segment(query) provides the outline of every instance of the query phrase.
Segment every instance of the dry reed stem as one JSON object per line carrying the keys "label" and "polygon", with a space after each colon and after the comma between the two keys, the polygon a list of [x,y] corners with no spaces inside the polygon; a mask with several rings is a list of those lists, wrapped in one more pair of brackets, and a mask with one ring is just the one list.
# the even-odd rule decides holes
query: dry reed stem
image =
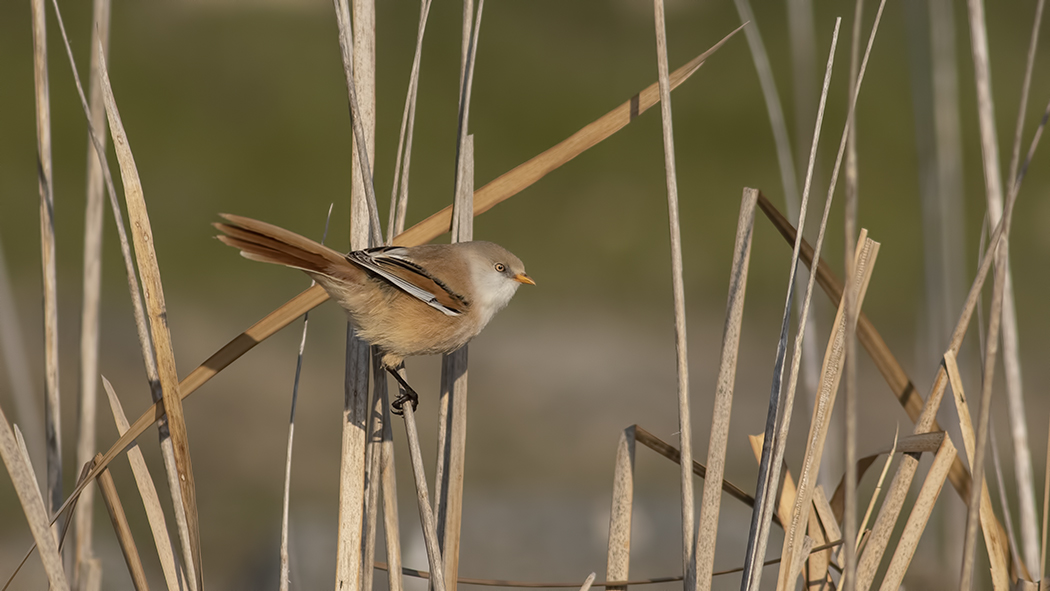
{"label": "dry reed stem", "polygon": [[1029,581],[1033,579],[1026,566],[1022,561],[1015,531],[1007,497],[1007,491],[1003,474],[1000,456],[998,449],[996,432],[993,422],[990,426],[989,438],[992,452],[992,459],[996,478],[997,494],[1004,519],[1003,524],[1006,530],[1012,569],[1011,574],[1016,584],[1018,580]]}
{"label": "dry reed stem", "polygon": [[[142,453],[136,443],[128,448],[128,458],[150,526],[162,570],[168,591],[178,591],[183,588],[184,573],[180,573],[175,556],[175,550],[169,536],[166,521],[153,479],[150,474]],[[101,377],[118,433],[122,434],[128,430],[129,425],[121,403],[108,379]]]}
{"label": "dry reed stem", "polygon": [[[813,501],[813,510],[811,515],[816,518],[825,534],[827,540],[842,540],[839,522],[826,496],[823,485],[819,485],[814,488]],[[818,574],[818,579],[822,579],[821,591],[825,591],[834,588],[834,584],[828,573],[828,568],[833,564],[840,565],[841,545],[837,552],[829,549],[827,562]]]}
{"label": "dry reed stem", "polygon": [[34,50],[34,69],[37,145],[38,183],[40,198],[40,221],[43,289],[45,364],[45,435],[47,455],[47,492],[46,496],[48,511],[52,513],[61,505],[62,492],[62,452],[61,413],[59,383],[57,290],[57,275],[55,259],[54,204],[51,147],[51,125],[48,75],[45,0],[31,0]]}
{"label": "dry reed stem", "polygon": [[[761,575],[761,565],[757,564],[764,553],[768,534],[768,522],[773,514],[770,490],[777,490],[775,477],[771,487],[769,481],[773,467],[781,463],[772,459],[774,433],[781,414],[780,396],[782,388],[782,374],[785,357],[791,305],[801,242],[796,239],[791,262],[788,287],[775,363],[762,457],[760,461],[758,481],[756,485],[756,497],[761,499],[759,505],[753,510],[744,565],[744,575],[741,582],[741,590],[745,590],[758,586]],[[805,223],[808,201],[828,91],[841,19],[837,18],[834,30],[811,146],[799,215],[800,226]],[[804,334],[808,315],[800,311],[799,322],[800,334]],[[812,285],[812,272],[808,284]],[[796,357],[802,352],[796,349]],[[807,307],[804,299],[802,309]]]}
{"label": "dry reed stem", "polygon": [[434,591],[445,591],[442,556],[436,531],[434,516],[429,501],[425,471],[423,465],[413,407],[412,403],[404,405],[403,416],[406,428],[406,435],[409,447],[411,462],[416,488],[418,508],[430,569],[434,576],[430,579]]}
{"label": "dry reed stem", "polygon": [[592,572],[585,580],[583,584],[580,588],[580,591],[589,591],[596,577],[596,573]]}
{"label": "dry reed stem", "polygon": [[696,588],[694,553],[694,494],[692,477],[690,468],[692,460],[692,431],[690,413],[687,335],[681,237],[672,113],[670,99],[670,88],[665,19],[663,0],[654,0],[655,21],[663,145],[670,233],[671,263],[674,316],[680,451],[682,458],[680,474],[682,527],[682,555],[685,591],[692,591]]}
{"label": "dry reed stem", "polygon": [[[790,523],[791,513],[797,494],[797,486],[785,460],[781,464],[780,477],[781,481],[780,488],[776,495],[776,510],[775,517],[782,524]],[[748,435],[749,442],[756,460],[760,462],[764,440],[764,432],[756,435]]]}
{"label": "dry reed stem", "polygon": [[[785,564],[794,564],[798,559],[803,541],[803,530],[807,525],[817,473],[819,469],[834,406],[844,368],[844,360],[848,343],[847,336],[852,325],[856,325],[856,311],[862,306],[876,261],[880,244],[867,238],[867,231],[862,229],[858,242],[852,267],[855,271],[851,288],[840,303],[828,342],[824,358],[816,403],[813,409],[805,456],[799,473],[798,492],[793,508],[789,513],[790,518],[783,544],[781,559]],[[778,589],[786,589],[794,585],[793,573],[781,568]],[[857,307],[851,312],[846,311],[846,297],[852,297]],[[850,474],[847,470],[847,495],[850,487]],[[852,508],[847,497],[847,513]],[[845,543],[854,543],[847,535]]]}
{"label": "dry reed stem", "polygon": [[[636,426],[631,426],[621,432],[617,445],[614,474],[612,501],[609,524],[606,576],[607,580],[627,580],[629,576],[632,516],[634,489],[635,443]],[[626,591],[625,586],[607,588],[607,590]],[[593,572],[587,585],[593,581]]]}
{"label": "dry reed stem", "polygon": [[52,589],[60,591],[69,589],[60,554],[57,539],[50,531],[51,521],[27,455],[22,451],[1,407],[0,409],[0,453],[9,474],[37,547],[40,549],[40,557]]}
{"label": "dry reed stem", "polygon": [[[461,191],[460,185],[463,181],[462,173],[463,150],[468,132],[473,80],[480,27],[484,5],[484,0],[479,1],[473,26],[471,26],[471,16],[473,12],[473,0],[464,0],[463,42],[461,62],[459,107],[456,152],[456,165],[454,187],[454,195],[459,195]],[[473,186],[473,177],[470,184]]]}
{"label": "dry reed stem", "polygon": [[179,483],[189,531],[189,544],[197,589],[203,589],[203,580],[195,484],[181,399],[159,268],[153,244],[152,232],[139,176],[114,97],[108,74],[104,52],[100,46],[99,69],[114,148],[119,162],[139,273],[141,277],[164,405],[168,421]]}
{"label": "dry reed stem", "polygon": [[368,425],[366,431],[364,469],[364,513],[361,582],[361,589],[372,590],[373,584],[376,534],[378,519],[379,495],[382,484],[378,476],[381,471],[381,448],[385,426],[384,421],[383,407],[388,399],[387,390],[387,382],[383,376],[384,372],[378,348],[373,347],[371,352],[372,374],[374,376],[372,397],[368,413]]}
{"label": "dry reed stem", "polygon": [[[990,71],[983,3],[979,0],[969,0],[968,5],[977,94],[989,222],[993,225],[1002,222],[1002,239],[994,241],[995,273],[982,384],[980,414],[972,471],[973,477],[983,479],[985,449],[988,433],[992,387],[1000,328],[1002,331],[1007,398],[1011,407],[1011,415],[1018,413],[1020,421],[1012,421],[1014,429],[1025,429],[1019,365],[1017,365],[1017,326],[1008,264],[1010,223],[1016,194],[1012,182],[1007,207],[1003,210],[996,134],[991,93]],[[981,491],[973,487],[970,492],[960,588],[967,591],[971,588],[976,540],[976,533]]]}
{"label": "dry reed stem", "polygon": [[[818,591],[826,590],[833,583],[829,573],[831,562],[832,550],[813,553],[806,556],[804,577],[808,588],[816,587]],[[820,519],[815,510],[810,512],[807,531],[807,539],[812,539],[815,545],[822,545],[831,540],[821,526]]]}
{"label": "dry reed stem", "polygon": [[[479,215],[527,188],[547,174],[613,134],[657,102],[658,95],[654,84],[567,139],[494,180],[475,192],[474,216]],[[321,286],[314,286],[293,297],[231,340],[186,376],[180,384],[181,395],[185,398],[246,353],[305,313],[330,298]],[[450,229],[452,206],[448,206],[395,237],[390,244],[409,246],[424,244]],[[100,465],[88,477],[89,483],[102,468],[109,464],[149,427],[164,417],[163,403],[155,401],[107,451]],[[673,89],[689,78],[709,56],[715,52],[737,32],[739,27],[702,54],[677,70],[670,76]],[[63,503],[62,510],[81,494],[85,484],[76,487]]]}
{"label": "dry reed stem", "polygon": [[422,44],[432,0],[422,0],[415,50],[400,130],[395,163],[394,181],[392,185],[390,210],[389,208],[387,240],[403,231],[407,213],[409,176],[413,140]]}
{"label": "dry reed stem", "polygon": [[[710,430],[707,460],[707,466],[712,479],[716,482],[723,480],[738,356],[742,318],[744,306],[754,224],[755,208],[759,192],[755,189],[745,187],[742,196],[734,247],[720,357],[720,363]],[[698,589],[710,590],[720,511],[721,487],[704,486],[698,528],[705,535],[697,536],[694,561],[696,570],[695,579]]]}
{"label": "dry reed stem", "polygon": [[[996,528],[990,495],[986,480],[982,480],[982,488],[980,502],[980,518],[986,548],[988,553],[993,584],[997,589],[1010,588],[1009,571],[1005,559],[1008,554],[1001,538],[995,535]],[[954,352],[950,350],[944,354],[943,361],[949,380],[960,425],[966,456],[972,467],[975,451],[975,435],[970,410],[966,398],[961,377]],[[1009,513],[1003,513],[1008,520]]]}
{"label": "dry reed stem", "polygon": [[[851,319],[844,328],[843,355],[845,379],[844,438],[846,483],[845,494],[845,517],[843,528],[844,571],[840,585],[847,591],[853,591],[856,569],[857,527],[857,498],[855,472],[857,423],[856,418],[856,363],[855,310],[859,305],[852,290],[846,290],[842,303],[845,317]],[[855,275],[854,238],[857,232],[858,188],[858,174],[856,140],[856,115],[849,119],[849,131],[847,142],[844,194],[844,277],[847,285],[853,283]],[[848,95],[850,101],[854,103],[857,92],[859,50],[861,41],[864,0],[856,0],[851,39],[849,86]]]}
{"label": "dry reed stem", "polygon": [[[293,385],[289,422],[288,440],[286,450],[285,476],[283,490],[281,529],[279,587],[280,591],[288,591],[290,575],[289,538],[289,515],[291,471],[294,436],[295,417],[304,351],[308,332],[308,323],[309,313],[303,315],[303,328],[298,352]],[[331,203],[327,213],[324,231],[322,235],[321,244],[325,242],[327,235],[334,203]],[[311,287],[317,282],[311,280]]]}
{"label": "dry reed stem", "polygon": [[[635,440],[675,463],[681,464],[681,457],[678,449],[665,442],[638,425],[631,425],[635,432]],[[751,507],[755,506],[755,499],[739,487],[724,479],[721,483],[721,489],[732,497]],[[701,463],[693,461],[692,466],[692,473],[706,480],[707,476],[707,468]],[[780,520],[775,517],[774,522],[780,526]]]}
{"label": "dry reed stem", "polygon": [[[1026,423],[1019,349],[1018,329],[1012,278],[1008,253],[1003,263],[1006,267],[1005,288],[1001,321],[1004,374],[1012,437],[1014,446],[1014,460],[1025,550],[1025,562],[1033,566],[1036,551],[1034,486]],[[967,0],[976,88],[988,217],[991,226],[997,225],[1003,214],[1003,189],[999,159],[999,151],[991,86],[990,63],[983,0]],[[1007,189],[1011,192],[1016,180],[1009,178]],[[1019,138],[1016,143],[1015,154],[1019,154]]]}
{"label": "dry reed stem", "polygon": [[[455,591],[458,574],[466,448],[468,385],[468,346],[464,345],[458,351],[442,356],[441,395],[439,403],[438,457],[435,473],[435,498],[434,509],[437,522],[437,535],[441,544],[446,590]],[[474,135],[467,135],[459,147],[452,238],[453,243],[473,240]],[[472,65],[468,68],[467,85],[472,79]],[[469,110],[469,88],[466,102],[461,111]],[[479,4],[479,20],[482,6],[483,2]]]}
{"label": "dry reed stem", "polygon": [[[98,476],[96,480],[111,520],[112,524],[136,591],[148,591],[149,587],[145,576],[144,569],[113,479],[108,469],[104,469]],[[101,454],[97,454],[96,459],[100,458]]]}
{"label": "dry reed stem", "polygon": [[745,34],[754,65],[758,76],[765,104],[773,133],[782,185],[786,202],[796,206],[799,202],[799,190],[792,151],[782,107],[767,52],[752,9],[748,0],[733,0],[741,23],[746,24]]}
{"label": "dry reed stem", "polygon": [[[1019,502],[1019,517],[1022,536],[1024,562],[1029,570],[1038,578],[1042,572],[1038,554],[1041,547],[1037,538],[1034,477],[1024,412],[1015,415],[1015,411],[1024,411],[1019,405],[1010,405],[1011,434],[1014,447],[1014,466]],[[1018,173],[1023,127],[1035,57],[1045,0],[1039,0],[1036,7],[1029,47],[1012,152],[1008,181],[1011,191],[1019,182]],[[1011,356],[1003,362],[1007,373],[1017,373],[1012,381],[1020,386],[1020,363],[1018,349],[1013,345],[1004,345],[1004,356]]]}
{"label": "dry reed stem", "polygon": [[[349,104],[352,130],[350,224],[350,250],[357,250],[382,244],[382,239],[374,189],[371,163],[374,159],[375,108],[374,63],[375,52],[374,3],[367,0],[354,0],[352,22],[348,0],[335,0],[334,5],[339,34],[339,41]],[[355,335],[348,321],[346,341],[346,363],[342,425],[339,507],[335,589],[360,589],[361,584],[366,422],[367,418],[369,357],[369,346]]]}
{"label": "dry reed stem", "polygon": [[[101,297],[102,242],[104,213],[104,181],[99,160],[94,152],[93,142],[89,136],[87,150],[87,176],[83,266],[83,296],[81,318],[77,443],[76,458],[77,465],[83,465],[92,460],[97,450],[96,438],[99,331],[99,313]],[[99,46],[108,51],[111,0],[94,0],[93,7],[90,71],[91,125],[93,129],[105,129],[105,110],[98,73]],[[93,558],[92,539],[93,505],[93,488],[88,487],[85,491],[75,518],[74,581],[81,582],[81,565],[91,564]],[[106,135],[98,139],[104,144]]]}
{"label": "dry reed stem", "polygon": [[894,552],[880,588],[881,591],[897,591],[900,587],[908,567],[913,557],[923,531],[928,521],[956,454],[955,448],[947,434],[943,434],[943,441],[937,451],[932,465],[922,486]]}
{"label": "dry reed stem", "polygon": [[[658,83],[654,83],[628,100],[556,145],[489,182],[475,192],[475,216],[487,211],[496,205],[530,186],[551,172],[620,130],[659,101]],[[393,240],[393,244],[407,246],[424,243],[448,231],[451,225],[452,209],[450,205],[420,222]],[[743,25],[730,33],[709,49],[671,74],[671,89],[676,88],[696,72],[706,59],[719,49],[744,26]]]}
{"label": "dry reed stem", "polygon": [[383,498],[384,528],[386,544],[386,555],[393,572],[388,574],[388,591],[402,591],[403,583],[401,576],[401,553],[399,519],[393,439],[389,402],[385,387],[382,392],[383,434],[381,466],[381,476],[383,491]]}
{"label": "dry reed stem", "polygon": [[[806,131],[815,127],[817,114],[814,108],[818,101],[816,72],[817,58],[817,47],[812,0],[788,0],[787,5],[787,34],[791,41],[792,73],[792,86],[795,96],[795,152],[801,154],[807,153],[809,137]],[[812,407],[812,393],[817,392],[817,382],[820,378],[819,354],[816,339],[809,339],[802,344],[802,387]],[[792,191],[784,189],[784,207],[790,217],[798,219],[799,195],[797,188]],[[802,284],[798,283],[795,289],[795,310],[802,310],[802,298],[806,295],[802,290]],[[817,335],[817,314],[807,319],[808,324],[806,332]],[[839,459],[829,452],[825,467],[837,466]],[[793,160],[798,171],[804,174],[808,164]],[[770,70],[770,85],[762,84],[763,99],[766,87],[776,90]],[[772,112],[770,100],[765,98],[765,107]],[[778,147],[777,158],[780,163],[780,152]],[[774,93],[774,100],[780,101]],[[770,59],[764,58],[767,65]],[[759,78],[763,76],[759,69]]]}

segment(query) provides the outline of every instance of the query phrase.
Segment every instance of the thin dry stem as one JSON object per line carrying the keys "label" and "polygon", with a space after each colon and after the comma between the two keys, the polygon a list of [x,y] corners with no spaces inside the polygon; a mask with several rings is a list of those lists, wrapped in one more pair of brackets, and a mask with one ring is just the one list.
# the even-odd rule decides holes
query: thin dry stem
{"label": "thin dry stem", "polygon": [[431,581],[434,591],[445,591],[442,557],[436,531],[434,516],[429,501],[429,494],[427,488],[426,475],[424,470],[413,408],[411,403],[405,405],[403,417],[405,423],[413,473],[416,487],[418,507],[430,569],[433,574]]}
{"label": "thin dry stem", "polygon": [[[845,317],[849,319],[844,330],[843,354],[845,363],[845,380],[844,439],[846,479],[843,535],[844,573],[840,583],[846,591],[853,591],[856,572],[857,524],[857,497],[855,472],[857,419],[856,414],[856,347],[854,311],[859,305],[852,290],[846,289],[842,302]],[[844,219],[844,257],[846,286],[853,283],[855,273],[854,240],[857,230],[858,190],[858,173],[856,141],[856,115],[849,120],[846,160]],[[849,87],[849,100],[854,104],[858,89],[857,84],[864,0],[856,0],[855,5],[851,41]]]}
{"label": "thin dry stem", "polygon": [[413,140],[422,44],[432,0],[421,0],[420,19],[417,35],[416,44],[399,136],[390,208],[388,216],[387,240],[403,232],[407,214],[409,175]]}
{"label": "thin dry stem", "polygon": [[[1017,486],[1022,544],[1022,553],[1027,569],[1035,574],[1036,581],[1042,572],[1037,562],[1040,545],[1037,539],[1034,477],[1026,423],[1026,414],[1022,405],[1016,403],[1023,402],[1021,386],[1020,361],[1016,332],[1011,339],[1004,327],[1004,368],[1007,375],[1008,388],[1017,388],[1016,394],[1011,392],[1010,417],[1011,433],[1014,449],[1014,469]],[[1018,169],[1024,122],[1045,0],[1038,0],[1035,13],[1019,107],[1009,172],[1007,182],[1011,191],[1019,184]],[[1009,524],[1011,519],[1007,516],[1005,520]],[[1007,288],[1012,292],[1012,286]]]}
{"label": "thin dry stem", "polygon": [[38,183],[40,198],[40,224],[43,288],[45,367],[45,433],[47,456],[47,506],[52,514],[62,503],[62,466],[61,413],[59,383],[57,281],[55,250],[53,178],[52,170],[50,103],[48,78],[45,0],[31,0],[32,9],[37,145]]}
{"label": "thin dry stem", "polygon": [[[81,316],[79,392],[76,465],[83,465],[92,460],[96,452],[97,397],[99,332],[99,313],[101,297],[102,241],[104,213],[104,182],[99,160],[94,153],[93,143],[89,137],[87,151],[87,187],[83,263],[83,296]],[[105,110],[98,73],[98,47],[108,50],[110,11],[110,0],[94,0],[93,5],[90,90],[91,94],[90,110],[93,129],[105,129]],[[75,528],[75,580],[80,580],[81,565],[89,564],[94,559],[92,545],[93,487],[85,490],[76,515]],[[105,146],[106,136],[104,132],[100,140]]]}
{"label": "thin dry stem", "polygon": [[674,303],[678,409],[679,413],[679,435],[682,460],[680,473],[682,513],[682,558],[685,575],[683,584],[685,591],[692,591],[696,587],[694,556],[694,496],[691,472],[692,453],[686,320],[681,237],[671,103],[666,31],[663,0],[654,0],[659,86],[670,234],[673,299]]}

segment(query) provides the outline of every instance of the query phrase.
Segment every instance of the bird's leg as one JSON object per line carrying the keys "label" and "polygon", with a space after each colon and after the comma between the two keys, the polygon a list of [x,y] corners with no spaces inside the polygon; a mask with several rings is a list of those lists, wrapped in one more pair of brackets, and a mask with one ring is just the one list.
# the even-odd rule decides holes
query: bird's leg
{"label": "bird's leg", "polygon": [[386,370],[395,378],[402,388],[400,395],[391,403],[392,413],[399,416],[403,415],[404,404],[411,401],[413,411],[417,410],[419,398],[418,395],[400,374],[399,369],[404,366],[402,363],[397,369],[386,367]]}

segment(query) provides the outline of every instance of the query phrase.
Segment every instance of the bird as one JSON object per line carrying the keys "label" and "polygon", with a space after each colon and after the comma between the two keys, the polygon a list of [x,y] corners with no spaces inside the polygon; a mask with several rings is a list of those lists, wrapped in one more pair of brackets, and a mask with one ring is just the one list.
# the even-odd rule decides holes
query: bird
{"label": "bird", "polygon": [[395,414],[402,414],[405,403],[411,402],[413,411],[417,408],[419,397],[399,372],[406,357],[448,353],[460,348],[481,332],[497,312],[505,308],[522,284],[536,285],[519,258],[494,242],[470,241],[451,244],[428,244],[411,247],[384,246],[342,253],[284,228],[247,217],[229,214],[219,214],[225,221],[212,224],[221,233],[217,238],[226,245],[239,249],[242,256],[250,260],[278,264],[301,270],[314,279],[347,313],[357,335],[379,350],[381,364],[402,386],[403,392],[391,405]]}

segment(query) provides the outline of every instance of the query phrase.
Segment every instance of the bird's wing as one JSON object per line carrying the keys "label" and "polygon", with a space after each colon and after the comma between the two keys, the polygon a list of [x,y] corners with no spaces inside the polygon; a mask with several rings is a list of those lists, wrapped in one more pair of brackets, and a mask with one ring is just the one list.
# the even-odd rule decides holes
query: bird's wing
{"label": "bird's wing", "polygon": [[347,260],[374,273],[406,293],[449,316],[457,316],[465,312],[470,305],[465,297],[455,292],[439,279],[430,274],[424,268],[409,257],[407,249],[399,247],[381,247],[351,252],[346,256]]}

